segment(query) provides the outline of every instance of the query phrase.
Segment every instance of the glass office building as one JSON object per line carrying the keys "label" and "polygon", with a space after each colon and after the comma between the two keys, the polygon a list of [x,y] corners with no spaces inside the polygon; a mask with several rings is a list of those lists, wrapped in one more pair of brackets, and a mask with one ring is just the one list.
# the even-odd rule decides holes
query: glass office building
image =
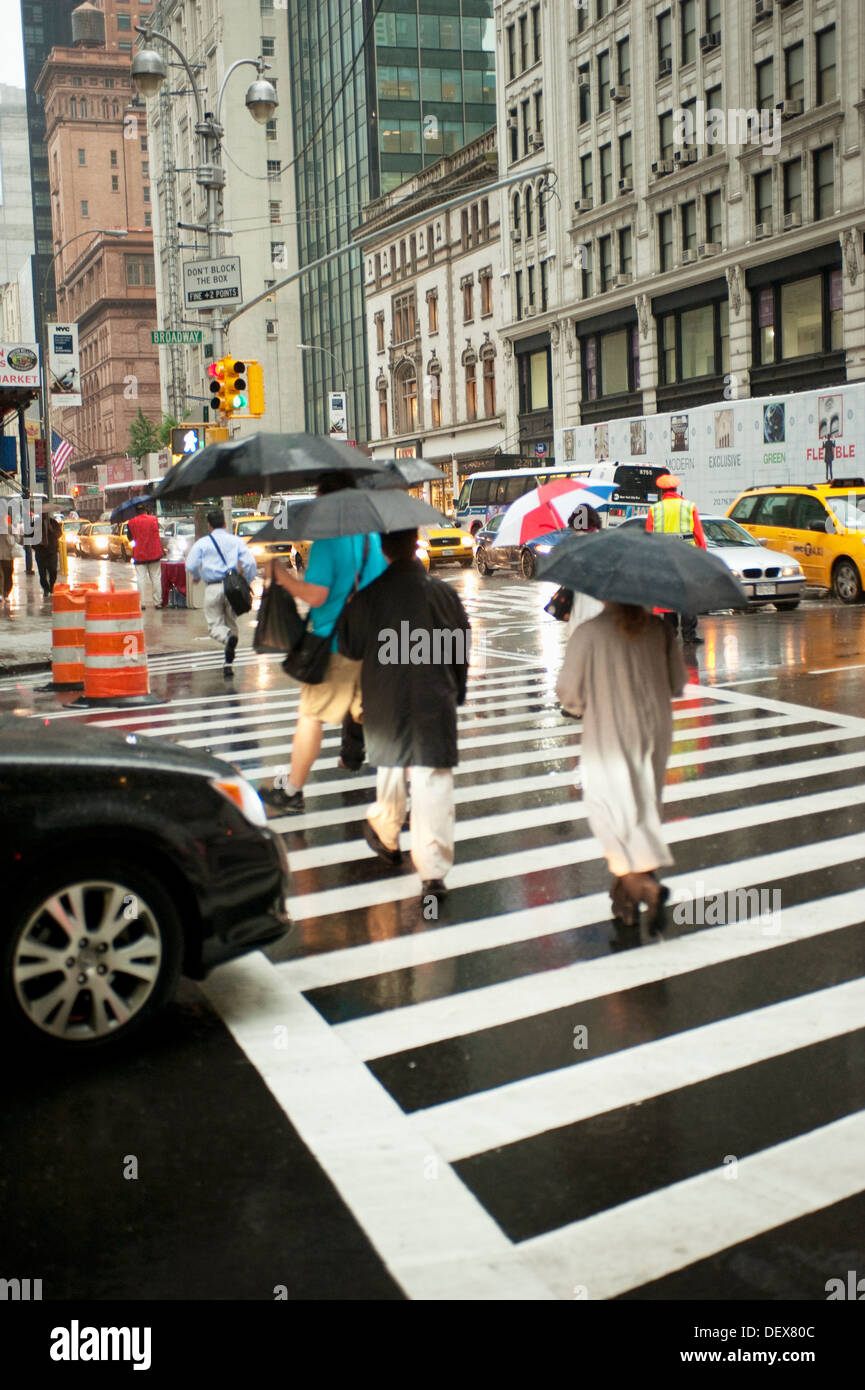
{"label": "glass office building", "polygon": [[[411,174],[453,152],[495,124],[495,54],[492,0],[388,0],[372,24],[374,0],[288,0],[289,39],[292,46],[292,99],[296,149],[311,144],[295,165],[300,266],[307,265],[348,241],[366,204],[399,185]],[[360,442],[368,440],[368,401],[361,256],[357,251],[333,260],[300,280],[303,341],[334,353],[339,365],[325,352],[304,353],[307,428],[319,433],[327,429],[327,392],[346,382],[349,392],[349,434]],[[331,114],[327,114],[347,75],[348,81]],[[356,54],[361,56],[348,77]]]}

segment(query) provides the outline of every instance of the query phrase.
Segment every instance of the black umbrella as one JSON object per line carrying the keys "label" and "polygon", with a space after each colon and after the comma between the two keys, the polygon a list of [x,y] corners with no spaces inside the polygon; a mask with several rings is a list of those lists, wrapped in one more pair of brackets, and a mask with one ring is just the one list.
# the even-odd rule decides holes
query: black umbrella
{"label": "black umbrella", "polygon": [[382,472],[371,474],[358,481],[361,489],[368,490],[407,489],[435,479],[441,479],[445,476],[441,471],[426,461],[412,458],[405,459],[387,459]]}
{"label": "black umbrella", "polygon": [[325,474],[344,471],[357,475],[382,471],[384,465],[373,461],[356,448],[327,438],[308,434],[259,434],[241,439],[208,445],[171,470],[155,489],[153,496],[162,499],[191,500],[261,491],[266,493],[315,482]]}
{"label": "black umbrella", "polygon": [[306,503],[283,508],[254,535],[256,543],[271,540],[311,540],[351,535],[406,530],[425,525],[440,525],[445,521],[441,513],[424,501],[410,497],[402,490],[394,488],[371,492],[348,488],[334,492]]}
{"label": "black umbrella", "polygon": [[575,533],[559,542],[539,564],[535,576],[540,580],[551,580],[601,600],[657,607],[692,615],[722,608],[747,608],[748,596],[720,558],[678,537],[614,529],[582,535]]}
{"label": "black umbrella", "polygon": [[134,514],[139,505],[150,505],[154,499],[149,495],[141,495],[121,502],[110,514],[109,521],[114,523],[126,520]]}

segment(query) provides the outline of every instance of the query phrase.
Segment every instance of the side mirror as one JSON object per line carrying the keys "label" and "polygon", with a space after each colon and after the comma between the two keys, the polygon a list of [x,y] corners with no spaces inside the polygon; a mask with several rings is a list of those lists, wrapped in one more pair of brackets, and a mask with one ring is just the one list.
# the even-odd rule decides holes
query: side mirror
{"label": "side mirror", "polygon": [[810,523],[808,529],[813,532],[826,533],[826,520],[817,520]]}

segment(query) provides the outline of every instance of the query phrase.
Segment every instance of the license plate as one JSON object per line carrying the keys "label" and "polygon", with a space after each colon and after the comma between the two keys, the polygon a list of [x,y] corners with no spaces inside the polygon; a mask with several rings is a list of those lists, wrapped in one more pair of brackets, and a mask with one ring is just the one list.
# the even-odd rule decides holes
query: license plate
{"label": "license plate", "polygon": [[755,596],[775,596],[777,591],[777,585],[769,583],[755,584]]}
{"label": "license plate", "polygon": [[456,552],[455,549],[447,548],[443,549],[439,552],[442,556],[447,557],[453,556]]}

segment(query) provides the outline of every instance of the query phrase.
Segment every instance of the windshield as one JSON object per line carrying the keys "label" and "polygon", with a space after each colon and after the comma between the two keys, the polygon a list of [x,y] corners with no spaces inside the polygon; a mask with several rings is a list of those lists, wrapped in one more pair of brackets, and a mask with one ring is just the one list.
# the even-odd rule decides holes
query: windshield
{"label": "windshield", "polygon": [[843,527],[850,530],[865,530],[865,494],[861,493],[851,492],[843,496],[832,495],[825,497],[825,502],[829,505]]}
{"label": "windshield", "polygon": [[746,530],[737,523],[729,519],[720,520],[708,520],[704,518],[702,522],[707,544],[711,546],[752,546],[760,544]]}
{"label": "windshield", "polygon": [[238,536],[245,537],[254,535],[267,524],[267,519],[263,519],[259,517],[237,523],[236,532]]}
{"label": "windshield", "polygon": [[93,525],[91,534],[100,535],[110,535],[112,532],[112,526],[108,523],[98,523]]}

